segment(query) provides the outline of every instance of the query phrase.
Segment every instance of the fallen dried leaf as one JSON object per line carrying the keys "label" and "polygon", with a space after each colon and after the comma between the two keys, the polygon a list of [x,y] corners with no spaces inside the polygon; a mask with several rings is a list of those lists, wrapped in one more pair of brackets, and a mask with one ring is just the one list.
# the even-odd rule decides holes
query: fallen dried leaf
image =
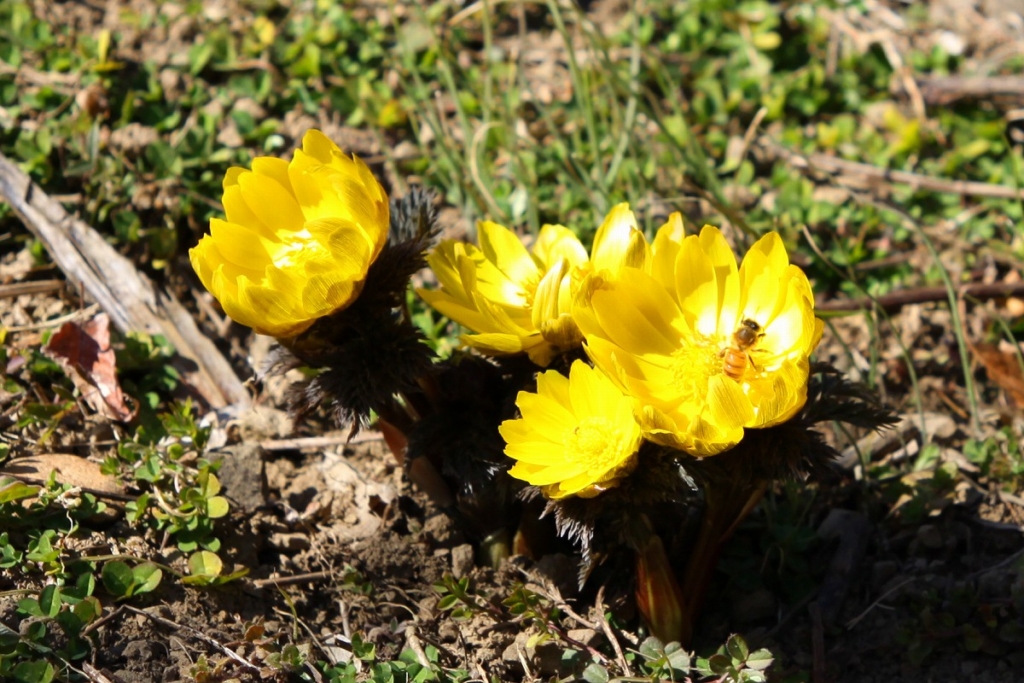
{"label": "fallen dried leaf", "polygon": [[1019,408],[1024,406],[1024,376],[1018,356],[1013,350],[1005,350],[995,344],[979,343],[971,346],[972,352],[985,368],[989,378],[1005,391],[1013,403]]}
{"label": "fallen dried leaf", "polygon": [[113,477],[102,473],[99,465],[84,458],[66,454],[42,454],[12,460],[0,469],[0,475],[7,475],[31,484],[44,484],[49,478],[52,472],[56,472],[56,480],[60,483],[83,488],[94,492],[109,493],[123,493],[123,489]]}
{"label": "fallen dried leaf", "polygon": [[50,339],[43,352],[62,366],[80,391],[83,398],[94,410],[110,419],[127,422],[134,418],[138,408],[129,408],[116,376],[116,360],[114,350],[110,347],[109,318],[104,312],[82,326],[74,322],[65,323]]}

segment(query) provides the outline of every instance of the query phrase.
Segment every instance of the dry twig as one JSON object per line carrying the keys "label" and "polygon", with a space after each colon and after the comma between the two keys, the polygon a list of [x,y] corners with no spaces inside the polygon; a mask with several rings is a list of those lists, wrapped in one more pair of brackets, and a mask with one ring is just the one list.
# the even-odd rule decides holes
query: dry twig
{"label": "dry twig", "polygon": [[[877,307],[887,311],[893,311],[907,305],[930,302],[948,302],[949,294],[945,286],[928,286],[908,289],[872,298],[866,297],[851,299],[840,299],[815,303],[816,311],[847,312],[873,309]],[[958,298],[968,297],[980,300],[997,299],[1024,295],[1024,282],[985,283],[966,284],[957,290]]]}
{"label": "dry twig", "polygon": [[186,625],[179,624],[175,622],[131,606],[125,605],[124,608],[128,611],[142,616],[177,632],[185,632],[220,651],[246,669],[257,673],[261,672],[259,667],[251,663],[223,644],[198,630]]}
{"label": "dry twig", "polygon": [[267,586],[279,586],[293,585],[303,583],[310,583],[330,579],[333,574],[328,571],[321,571],[281,577],[273,577],[265,579],[254,580],[253,583],[257,588],[263,588]]}
{"label": "dry twig", "polygon": [[38,294],[42,294],[60,291],[66,284],[60,280],[41,280],[39,281],[30,281],[13,283],[0,285],[0,298],[11,298],[23,295]]}
{"label": "dry twig", "polygon": [[164,335],[179,353],[174,366],[212,408],[249,402],[248,393],[227,361],[212,342],[199,331],[191,314],[170,294],[157,288],[126,258],[117,252],[95,231],[82,221],[69,215],[60,204],[52,199],[7,157],[0,153],[0,198],[11,206],[31,232],[42,242],[69,280],[81,286],[110,316],[116,327],[123,333],[134,331]]}
{"label": "dry twig", "polygon": [[1000,76],[988,77],[966,76],[946,76],[926,79],[919,83],[922,96],[928,104],[942,106],[950,104],[961,99],[981,99],[986,100],[996,97],[1012,98],[1016,100],[1024,100],[1024,76]]}
{"label": "dry twig", "polygon": [[607,618],[605,618],[603,600],[605,588],[605,584],[602,584],[598,591],[595,603],[595,607],[601,616],[600,621],[600,625],[602,630],[615,652],[617,661],[623,673],[627,677],[631,677],[632,673],[620,644]]}
{"label": "dry twig", "polygon": [[1007,186],[981,182],[943,179],[910,172],[887,169],[863,163],[850,161],[819,153],[804,155],[782,146],[767,136],[758,139],[758,146],[768,157],[785,161],[793,167],[805,172],[814,171],[858,180],[857,187],[866,187],[872,190],[893,184],[906,184],[915,189],[969,196],[1010,199],[1024,199],[1024,191]]}

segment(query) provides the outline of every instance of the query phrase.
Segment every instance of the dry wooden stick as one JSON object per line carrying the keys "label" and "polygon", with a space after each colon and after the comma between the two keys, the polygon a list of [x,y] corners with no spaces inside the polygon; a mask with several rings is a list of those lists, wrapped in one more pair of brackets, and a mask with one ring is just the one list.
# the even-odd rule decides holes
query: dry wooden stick
{"label": "dry wooden stick", "polygon": [[42,280],[38,281],[29,281],[6,284],[0,284],[0,298],[11,298],[23,295],[48,293],[59,291],[64,287],[65,283],[60,280]]}
{"label": "dry wooden stick", "polygon": [[212,342],[199,331],[191,314],[169,293],[157,289],[145,275],[139,272],[129,260],[117,252],[94,230],[82,221],[69,215],[60,204],[52,199],[8,158],[0,152],[0,199],[10,204],[29,230],[40,240],[69,280],[78,285],[108,313],[118,330],[123,333],[134,331],[164,335],[178,352],[173,365],[211,408],[249,402],[249,395],[229,364]]}
{"label": "dry wooden stick", "polygon": [[382,434],[374,432],[363,432],[351,437],[346,433],[335,435],[327,435],[319,437],[303,437],[287,439],[273,439],[260,442],[260,448],[266,451],[275,451],[313,449],[321,449],[339,445],[352,445],[374,441],[380,441],[384,439]]}
{"label": "dry wooden stick", "polygon": [[971,98],[1012,97],[1016,99],[1024,99],[1024,77],[1016,76],[975,77],[969,76],[946,76],[930,78],[919,83],[921,93],[927,103],[935,105],[947,105],[960,99]]}
{"label": "dry wooden stick", "polygon": [[780,145],[767,136],[762,136],[758,141],[758,145],[769,157],[784,160],[795,168],[851,177],[862,179],[871,188],[888,183],[906,184],[916,189],[971,196],[1010,199],[1024,199],[1024,191],[1009,186],[980,182],[942,179],[910,172],[886,169],[868,164],[841,159],[837,157],[818,153],[804,155]]}
{"label": "dry wooden stick", "polygon": [[254,580],[253,583],[257,588],[263,588],[267,586],[282,586],[293,585],[303,583],[313,583],[319,581],[331,579],[334,573],[327,571],[321,571],[289,576],[276,577]]}
{"label": "dry wooden stick", "polygon": [[[887,311],[893,311],[910,304],[930,302],[948,301],[948,292],[944,285],[908,289],[873,298],[865,297],[851,299],[826,301],[814,304],[817,311],[846,312],[872,309],[876,306]],[[1003,282],[987,284],[967,284],[957,290],[960,297],[971,297],[982,300],[1018,296],[1024,296],[1024,282],[1007,283]]]}

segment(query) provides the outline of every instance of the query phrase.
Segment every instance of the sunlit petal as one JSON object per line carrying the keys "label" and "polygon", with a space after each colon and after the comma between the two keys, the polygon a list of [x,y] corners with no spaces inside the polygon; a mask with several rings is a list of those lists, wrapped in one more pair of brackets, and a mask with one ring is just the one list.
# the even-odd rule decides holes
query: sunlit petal
{"label": "sunlit petal", "polygon": [[[211,219],[211,230],[190,253],[190,259],[203,284],[216,296],[229,317],[260,332],[281,338],[292,336],[308,328],[317,319],[347,307],[358,296],[370,266],[383,247],[389,225],[388,200],[381,185],[371,176],[361,172],[361,163],[345,156],[321,132],[309,131],[291,161],[261,156],[253,160],[252,170],[234,167],[225,174],[223,202],[229,220]],[[344,188],[344,192],[331,192],[330,187]],[[368,217],[362,223],[355,217]]]}
{"label": "sunlit petal", "polygon": [[542,372],[538,378],[537,393],[520,392],[516,401],[523,417],[502,423],[499,431],[506,442],[505,454],[518,461],[509,471],[510,475],[542,488],[544,495],[556,499],[578,494],[590,496],[617,485],[622,476],[626,476],[634,465],[642,437],[630,407],[631,402],[603,373],[581,361],[574,361],[568,379],[555,371]]}

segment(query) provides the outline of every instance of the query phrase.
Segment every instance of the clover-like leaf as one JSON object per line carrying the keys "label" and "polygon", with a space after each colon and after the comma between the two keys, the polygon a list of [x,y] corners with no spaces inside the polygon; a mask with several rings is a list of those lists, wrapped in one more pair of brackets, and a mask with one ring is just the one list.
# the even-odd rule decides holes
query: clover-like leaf
{"label": "clover-like leaf", "polygon": [[52,618],[59,614],[61,603],[61,591],[59,587],[53,583],[43,588],[40,594],[39,600],[39,604],[42,615]]}
{"label": "clover-like leaf", "polygon": [[153,591],[160,584],[162,577],[162,570],[154,563],[150,562],[146,562],[139,565],[132,570],[133,581],[134,585],[134,593],[139,594]]}
{"label": "clover-like leaf", "polygon": [[223,564],[220,558],[214,553],[207,551],[200,551],[193,554],[189,559],[188,563],[190,574],[194,576],[207,576],[214,577],[219,576],[223,569]]}
{"label": "clover-like leaf", "polygon": [[229,504],[227,499],[222,496],[213,496],[207,500],[207,514],[211,519],[215,519],[223,517],[227,515],[229,511]]}
{"label": "clover-like leaf", "polygon": [[101,579],[106,590],[117,598],[127,597],[132,594],[134,585],[134,577],[131,568],[125,563],[121,561],[112,561],[106,563],[103,568],[101,574]]}

